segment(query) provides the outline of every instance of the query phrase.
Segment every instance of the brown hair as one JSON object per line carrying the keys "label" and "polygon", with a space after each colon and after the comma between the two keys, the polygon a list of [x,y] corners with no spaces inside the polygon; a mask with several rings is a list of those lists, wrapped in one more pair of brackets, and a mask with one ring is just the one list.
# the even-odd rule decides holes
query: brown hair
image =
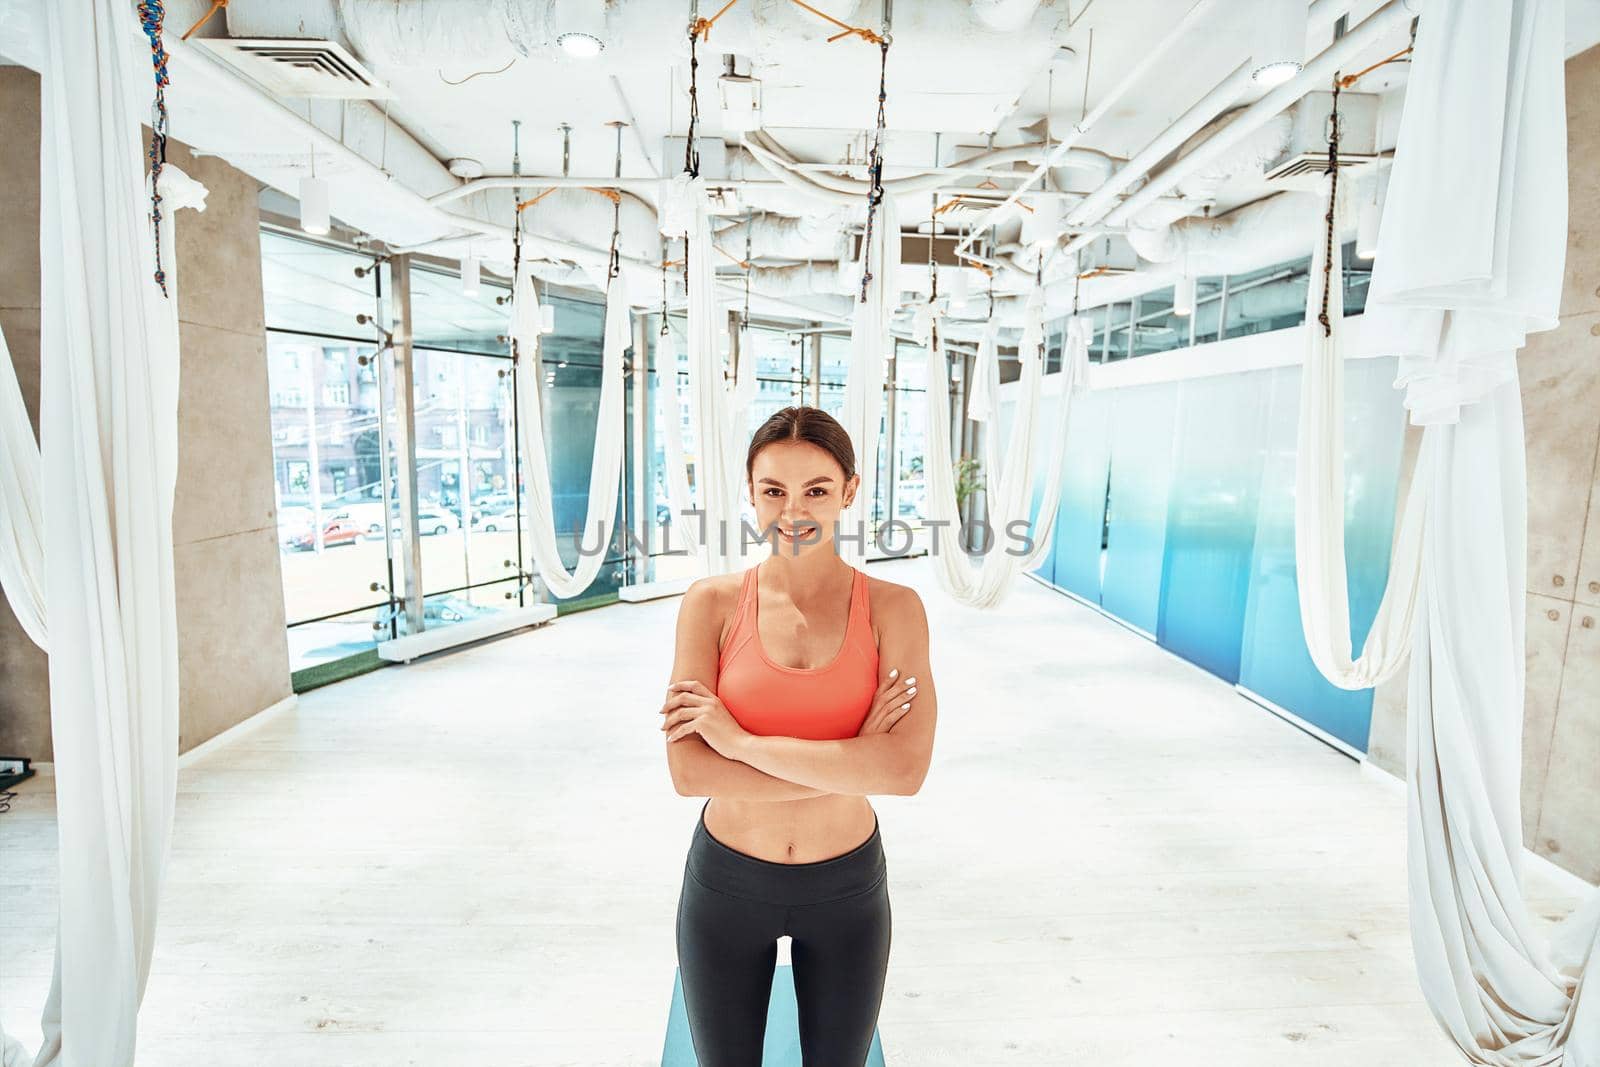
{"label": "brown hair", "polygon": [[821,408],[806,406],[790,406],[777,411],[762,424],[752,437],[747,456],[747,480],[753,479],[753,463],[758,453],[769,444],[790,440],[802,441],[823,449],[840,465],[847,480],[856,474],[856,465],[854,449],[848,433],[836,419]]}

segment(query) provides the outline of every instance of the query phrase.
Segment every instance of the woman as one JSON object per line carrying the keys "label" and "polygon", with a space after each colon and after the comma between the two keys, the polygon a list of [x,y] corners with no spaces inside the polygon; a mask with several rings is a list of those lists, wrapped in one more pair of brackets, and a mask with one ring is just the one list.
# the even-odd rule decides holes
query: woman
{"label": "woman", "polygon": [[791,407],[775,413],[754,435],[747,457],[747,479],[760,527],[773,541],[771,557],[747,572],[697,580],[680,606],[672,681],[663,710],[671,777],[679,794],[708,797],[690,845],[677,918],[679,968],[693,1045],[701,1067],[759,1067],[779,936],[789,935],[804,1067],[861,1067],[868,1054],[883,994],[892,931],[885,858],[871,796],[916,794],[930,764],[936,714],[925,613],[915,591],[867,576],[838,558],[836,521],[860,488],[851,441],[842,426],[819,408]]}

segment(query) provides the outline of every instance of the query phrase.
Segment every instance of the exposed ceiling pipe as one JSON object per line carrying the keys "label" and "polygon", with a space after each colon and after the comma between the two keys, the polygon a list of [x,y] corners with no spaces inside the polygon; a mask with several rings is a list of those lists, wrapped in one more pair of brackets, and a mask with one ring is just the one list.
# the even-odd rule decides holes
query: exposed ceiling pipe
{"label": "exposed ceiling pipe", "polygon": [[969,249],[980,233],[1016,202],[1023,193],[1037,183],[1044,173],[1063,159],[1081,137],[1090,130],[1172,45],[1187,35],[1192,26],[1210,9],[1215,0],[1199,0],[1143,56],[1100,102],[1092,112],[1073,126],[1072,130],[1048,155],[1023,184],[1009,194],[1006,200],[986,214],[957,248],[958,254]]}
{"label": "exposed ceiling pipe", "polygon": [[[1311,191],[1289,191],[1257,200],[1217,218],[1191,218],[1150,231],[1130,230],[1127,238],[1142,260],[1159,265],[1178,264],[1191,275],[1235,274],[1307,255],[1324,229],[1323,197]],[[1340,181],[1341,202],[1357,206],[1368,194],[1370,184]],[[1341,207],[1345,222],[1339,238],[1354,235],[1356,211]]]}
{"label": "exposed ceiling pipe", "polygon": [[747,235],[749,239],[749,258],[760,259],[840,261],[849,253],[848,212],[841,209],[797,217],[763,213],[749,220],[729,218],[714,220],[719,240],[727,247],[743,254]]}
{"label": "exposed ceiling pipe", "polygon": [[1067,214],[1068,225],[1080,225],[1105,213],[1114,198],[1147,172],[1224,109],[1233,103],[1251,85],[1251,63],[1246,60],[1149,143],[1112,176]]}
{"label": "exposed ceiling pipe", "polygon": [[[816,171],[799,171],[800,162],[781,145],[763,131],[755,131],[744,136],[742,143],[760,161],[780,166],[809,184],[827,191],[847,193],[853,196],[864,196],[871,187],[869,182]],[[982,152],[958,161],[955,166],[964,170],[976,167],[991,169],[1038,158],[1045,146],[1041,143]],[[949,174],[936,167],[921,174],[882,182],[885,192],[892,195],[905,195],[927,192],[951,185]],[[1103,179],[1109,176],[1114,164],[1108,155],[1093,150],[1080,149],[1061,154],[1057,161],[1066,160],[1068,165],[1097,171]]]}
{"label": "exposed ceiling pipe", "polygon": [[[500,175],[468,180],[428,198],[433,205],[441,206],[486,190],[518,188],[530,189],[549,188],[613,188],[637,195],[654,195],[659,193],[661,179],[656,177],[587,177],[530,175],[512,176]],[[746,179],[728,180],[718,179],[707,183],[718,188],[750,189],[775,188],[781,183],[774,181]]]}
{"label": "exposed ceiling pipe", "polygon": [[1111,224],[1121,224],[1303,97],[1308,92],[1325,87],[1346,63],[1375,44],[1386,34],[1405,25],[1412,16],[1404,0],[1390,1],[1306,64],[1301,73],[1244,109],[1237,119],[1193,151],[1156,176],[1145,186],[1107,214],[1104,221]]}
{"label": "exposed ceiling pipe", "polygon": [[[1101,221],[1111,225],[1123,225],[1161,197],[1279,115],[1307,93],[1327,85],[1338,70],[1390,32],[1405,24],[1411,16],[1406,0],[1391,0],[1305,65],[1302,72],[1242,110],[1239,115],[1203,143],[1152,178],[1146,185],[1107,213]],[[1069,256],[1092,241],[1094,237],[1087,235],[1075,238],[1059,250],[1058,258]]]}
{"label": "exposed ceiling pipe", "polygon": [[[385,197],[405,203],[408,210],[446,230],[463,229],[489,236],[510,239],[511,227],[463,214],[443,210],[421,195],[394,179],[393,175],[292,110],[200,49],[175,39],[163,41],[173,66],[186,77],[185,91],[208,92],[211,103],[224,100],[235,107],[235,123],[256,129],[276,127],[293,131],[293,136],[321,156],[328,155],[342,165],[344,174],[354,174],[372,184]],[[398,142],[409,135],[393,125],[388,133]],[[434,162],[446,182],[452,180],[442,166]]]}
{"label": "exposed ceiling pipe", "polygon": [[655,177],[660,178],[660,169],[655,163],[649,147],[618,77],[612,73],[610,80],[627,124],[633,134],[638,150]]}

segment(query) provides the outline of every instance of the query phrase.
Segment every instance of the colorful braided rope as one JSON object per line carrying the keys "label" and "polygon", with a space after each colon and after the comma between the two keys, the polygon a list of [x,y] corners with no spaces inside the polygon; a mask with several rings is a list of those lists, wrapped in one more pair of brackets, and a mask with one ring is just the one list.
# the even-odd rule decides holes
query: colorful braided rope
{"label": "colorful braided rope", "polygon": [[168,295],[165,272],[162,268],[160,242],[161,198],[159,191],[159,178],[166,154],[168,115],[163,92],[170,82],[167,66],[169,57],[162,43],[162,28],[165,14],[162,0],[140,0],[137,6],[141,27],[150,42],[155,81],[155,93],[151,121],[152,133],[148,156],[150,163],[152,198],[151,216],[154,236],[155,264],[154,277],[163,294]]}

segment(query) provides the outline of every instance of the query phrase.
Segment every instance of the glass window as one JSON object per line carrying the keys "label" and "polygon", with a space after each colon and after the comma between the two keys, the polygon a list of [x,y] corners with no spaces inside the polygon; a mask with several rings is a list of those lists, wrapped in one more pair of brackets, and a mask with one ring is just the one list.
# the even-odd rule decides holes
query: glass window
{"label": "glass window", "polygon": [[1223,337],[1232,337],[1277,330],[1299,325],[1304,318],[1310,256],[1289,263],[1228,277]]}
{"label": "glass window", "polygon": [[1175,293],[1172,286],[1142,296],[1137,299],[1137,318],[1133,331],[1132,355],[1136,357],[1188,346],[1190,326],[1189,316],[1179,316],[1173,310]]}

